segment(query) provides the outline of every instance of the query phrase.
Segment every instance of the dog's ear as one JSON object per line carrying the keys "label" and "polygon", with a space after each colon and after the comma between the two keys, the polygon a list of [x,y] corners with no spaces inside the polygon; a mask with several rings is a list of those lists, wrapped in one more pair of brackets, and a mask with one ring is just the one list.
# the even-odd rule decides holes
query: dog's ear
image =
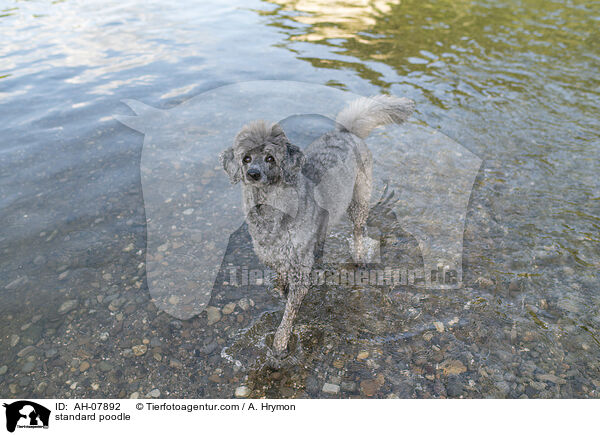
{"label": "dog's ear", "polygon": [[238,162],[235,161],[233,149],[234,148],[230,147],[219,154],[219,159],[225,171],[228,175],[230,179],[231,184],[237,184],[241,179],[241,168]]}
{"label": "dog's ear", "polygon": [[276,123],[272,125],[271,130],[271,136],[274,140],[272,141],[277,142],[289,142],[289,141],[283,129],[280,124]]}
{"label": "dog's ear", "polygon": [[286,145],[286,155],[282,164],[282,169],[283,179],[285,183],[290,184],[295,184],[297,179],[298,174],[304,165],[305,161],[305,157],[299,147],[288,142]]}
{"label": "dog's ear", "polygon": [[276,122],[271,129],[271,137],[274,143],[278,143],[285,148],[285,156],[281,165],[283,180],[286,184],[295,184],[298,174],[305,162],[305,157],[300,148],[290,143],[282,127]]}

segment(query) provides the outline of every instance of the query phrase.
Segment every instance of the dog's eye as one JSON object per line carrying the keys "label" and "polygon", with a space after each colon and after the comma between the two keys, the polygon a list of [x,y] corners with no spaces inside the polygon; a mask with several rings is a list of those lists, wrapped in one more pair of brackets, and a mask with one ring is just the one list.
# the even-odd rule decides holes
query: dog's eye
{"label": "dog's eye", "polygon": [[265,158],[265,162],[269,163],[273,163],[275,160],[273,156],[269,155]]}
{"label": "dog's eye", "polygon": [[247,163],[246,164],[251,162],[252,158],[249,156],[247,155],[243,157],[243,163]]}

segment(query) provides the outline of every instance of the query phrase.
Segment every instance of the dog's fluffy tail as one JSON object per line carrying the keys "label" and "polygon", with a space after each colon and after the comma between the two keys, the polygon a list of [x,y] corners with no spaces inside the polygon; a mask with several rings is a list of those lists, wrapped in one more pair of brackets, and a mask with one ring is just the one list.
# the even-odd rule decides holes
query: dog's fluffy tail
{"label": "dog's fluffy tail", "polygon": [[395,123],[399,124],[407,120],[414,110],[416,104],[411,99],[404,98],[386,95],[381,95],[373,97],[364,97],[353,101],[339,113],[336,119],[338,130],[350,132],[361,138],[366,138],[373,129],[379,126],[387,124]]}

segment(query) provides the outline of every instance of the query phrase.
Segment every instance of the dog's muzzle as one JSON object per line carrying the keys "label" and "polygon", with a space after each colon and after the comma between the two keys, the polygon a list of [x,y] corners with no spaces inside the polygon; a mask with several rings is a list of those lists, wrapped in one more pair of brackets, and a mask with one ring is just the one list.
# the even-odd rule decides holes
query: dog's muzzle
{"label": "dog's muzzle", "polygon": [[261,172],[259,170],[252,168],[247,171],[247,176],[251,179],[255,181],[256,181],[260,180],[261,176]]}

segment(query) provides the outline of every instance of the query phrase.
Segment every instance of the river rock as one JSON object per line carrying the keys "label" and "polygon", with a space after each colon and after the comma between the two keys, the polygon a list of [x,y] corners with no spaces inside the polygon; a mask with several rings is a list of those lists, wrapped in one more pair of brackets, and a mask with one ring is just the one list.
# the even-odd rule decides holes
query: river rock
{"label": "river rock", "polygon": [[237,387],[234,394],[235,394],[235,397],[240,398],[245,398],[249,396],[251,392],[251,391],[247,386],[243,385],[238,387]]}
{"label": "river rock", "polygon": [[131,347],[132,351],[135,356],[140,356],[144,355],[147,351],[147,346],[143,344],[139,345],[138,345]]}
{"label": "river rock", "polygon": [[209,306],[206,310],[207,313],[208,325],[212,325],[218,322],[221,318],[221,313],[219,309],[220,308]]}
{"label": "river rock", "polygon": [[340,386],[335,384],[327,383],[325,383],[322,388],[322,392],[326,394],[335,395],[339,393],[340,391]]}
{"label": "river rock", "polygon": [[64,301],[58,310],[58,314],[65,314],[73,310],[77,307],[78,303],[78,301],[74,299]]}

